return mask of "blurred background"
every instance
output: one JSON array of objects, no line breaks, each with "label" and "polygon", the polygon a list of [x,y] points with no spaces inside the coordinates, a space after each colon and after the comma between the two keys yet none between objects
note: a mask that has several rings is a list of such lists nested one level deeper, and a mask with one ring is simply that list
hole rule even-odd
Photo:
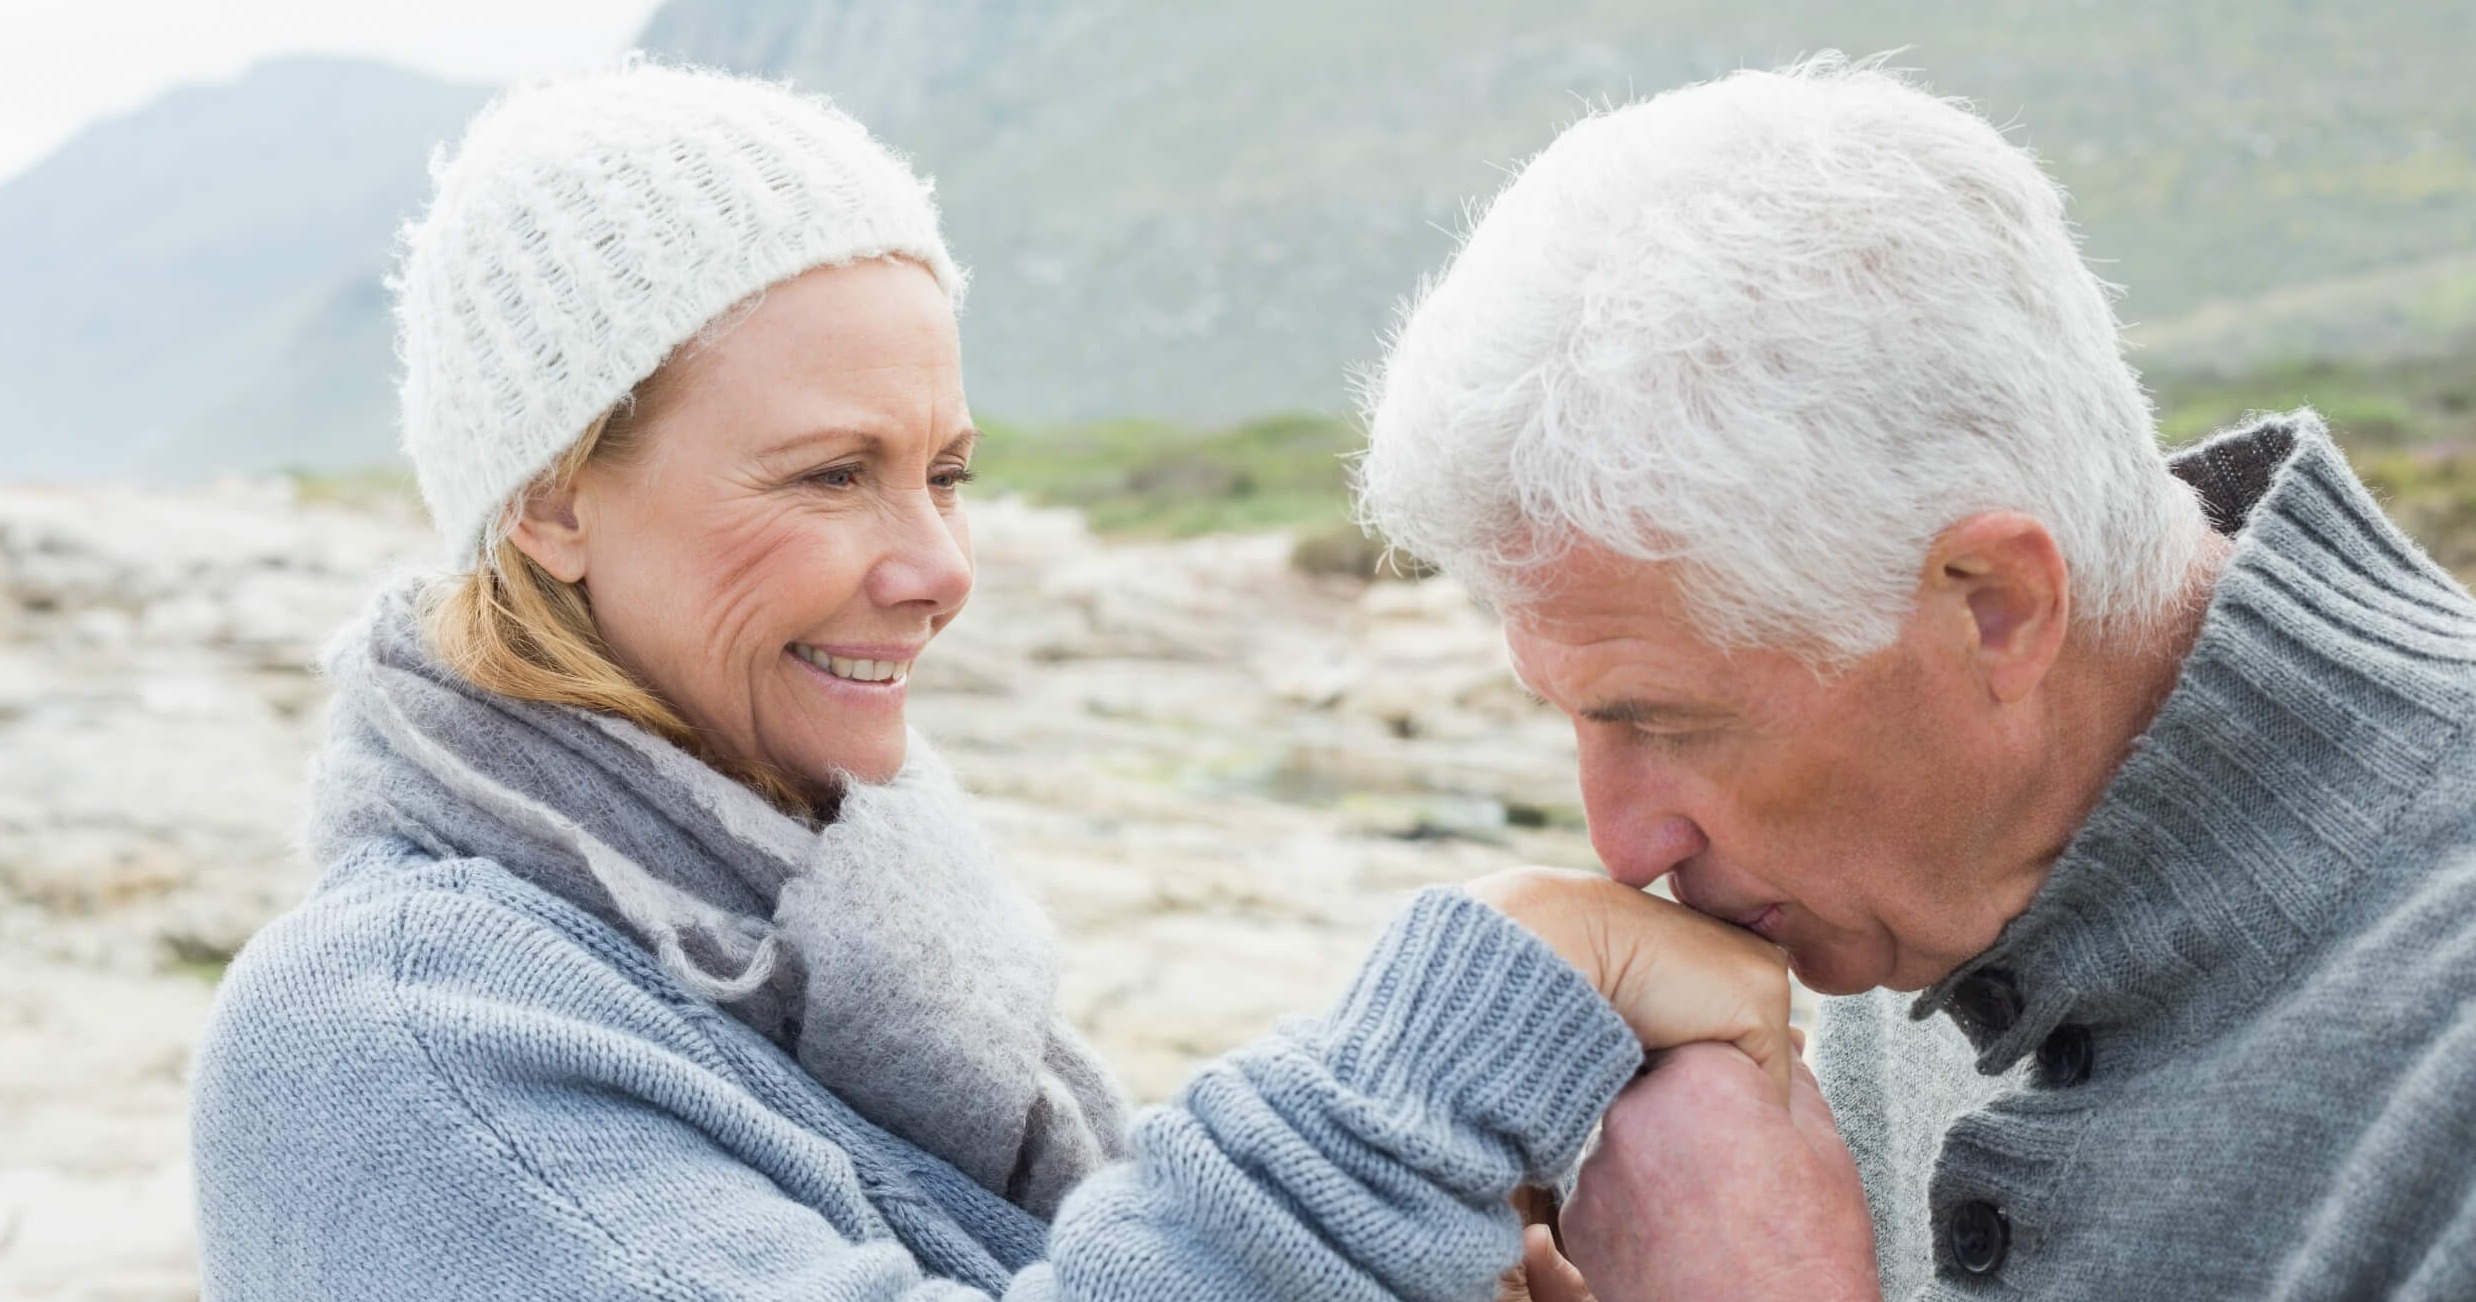
[{"label": "blurred background", "polygon": [[508,80],[606,64],[628,49],[787,79],[832,96],[936,177],[954,248],[975,273],[964,325],[972,406],[987,428],[980,595],[918,673],[917,716],[987,800],[992,825],[1069,933],[1068,1006],[1147,1099],[1165,1095],[1197,1060],[1329,996],[1403,891],[1521,860],[1590,865],[1563,727],[1512,688],[1490,623],[1445,581],[1378,570],[1343,505],[1353,374],[1373,359],[1400,303],[1514,166],[1589,108],[1824,49],[1880,53],[2005,125],[2070,188],[2089,254],[2115,283],[2169,440],[2192,438],[2253,409],[2318,404],[2406,527],[2465,577],[2476,567],[2476,11],[2452,0],[1524,0],[65,0],[8,0],[0,53],[0,1297],[194,1297],[182,1096],[189,1053],[223,963],[313,879],[290,848],[303,763],[318,739],[317,645],[385,575],[431,554],[394,442],[385,275],[396,230],[424,198],[427,157]]}]

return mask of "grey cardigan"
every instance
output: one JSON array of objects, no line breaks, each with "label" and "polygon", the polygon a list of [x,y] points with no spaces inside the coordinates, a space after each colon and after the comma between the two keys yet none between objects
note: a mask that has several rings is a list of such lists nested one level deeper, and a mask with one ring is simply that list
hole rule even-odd
[{"label": "grey cardigan", "polygon": [[2035,899],[1988,950],[1912,1001],[1885,991],[1826,1002],[1818,1070],[1868,1187],[1887,1298],[2476,1298],[2476,745],[2476,602],[2388,523],[2309,411],[2228,435],[2178,463],[2237,547],[2173,693]]}]

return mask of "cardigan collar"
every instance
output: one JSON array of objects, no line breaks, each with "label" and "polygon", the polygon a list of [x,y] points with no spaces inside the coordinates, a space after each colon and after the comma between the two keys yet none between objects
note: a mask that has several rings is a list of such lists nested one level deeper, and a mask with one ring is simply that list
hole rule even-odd
[{"label": "cardigan collar", "polygon": [[2176,459],[2175,472],[2199,491],[2212,525],[2236,545],[2172,692],[2026,910],[1987,949],[1915,999],[1912,1017],[1948,1012],[1977,1049],[1982,1072],[2003,1073],[2065,1023],[2101,1028],[2182,1013],[2199,1025],[2279,982],[2299,957],[2341,930],[2372,886],[2387,833],[2432,778],[2476,711],[2476,603],[2388,521],[2309,410],[2230,433]]}]

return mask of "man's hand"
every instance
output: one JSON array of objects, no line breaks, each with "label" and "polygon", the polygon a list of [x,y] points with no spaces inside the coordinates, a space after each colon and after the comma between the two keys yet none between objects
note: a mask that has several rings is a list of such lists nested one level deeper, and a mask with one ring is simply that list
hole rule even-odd
[{"label": "man's hand", "polygon": [[1752,934],[1595,874],[1543,868],[1520,868],[1491,873],[1464,888],[1536,935],[1593,983],[1651,1052],[1708,1040],[1732,1046],[1771,1079],[1773,1105],[1786,1101],[1795,1051],[1789,1035],[1790,983],[1785,954]]},{"label": "man's hand", "polygon": [[1731,1045],[1702,1043],[1675,1049],[1617,1099],[1604,1120],[1601,1144],[1583,1166],[1578,1187],[1560,1215],[1565,1248],[1601,1302],[1698,1302],[1702,1299],[1807,1299],[1816,1302],[1871,1302],[1879,1296],[1870,1217],[1854,1162],[1840,1138],[1813,1076],[1798,1062],[1786,1107],[1755,1062]]},{"label": "man's hand", "polygon": [[1507,1274],[1500,1283],[1496,1302],[1596,1302],[1580,1273],[1559,1251],[1550,1230],[1546,1226],[1535,1225],[1525,1228],[1523,1263]]}]

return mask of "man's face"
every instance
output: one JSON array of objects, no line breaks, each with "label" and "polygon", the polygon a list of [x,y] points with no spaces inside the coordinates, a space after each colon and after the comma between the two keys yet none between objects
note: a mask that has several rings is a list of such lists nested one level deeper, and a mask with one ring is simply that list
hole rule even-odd
[{"label": "man's face", "polygon": [[1999,865],[2008,814],[2018,811],[2020,758],[1979,675],[1945,621],[1912,619],[1896,644],[1824,679],[1783,651],[1720,651],[1692,631],[1671,567],[1580,551],[1557,565],[1547,597],[1510,611],[1506,635],[1516,671],[1531,689],[1575,720],[1583,793],[1595,849],[1615,879],[1642,887],[1670,874],[1675,897],[1701,912],[1748,928],[1788,950],[1802,981],[1826,993],[1923,988],[1990,943],[2017,902],[1994,899],[1984,885]]}]

